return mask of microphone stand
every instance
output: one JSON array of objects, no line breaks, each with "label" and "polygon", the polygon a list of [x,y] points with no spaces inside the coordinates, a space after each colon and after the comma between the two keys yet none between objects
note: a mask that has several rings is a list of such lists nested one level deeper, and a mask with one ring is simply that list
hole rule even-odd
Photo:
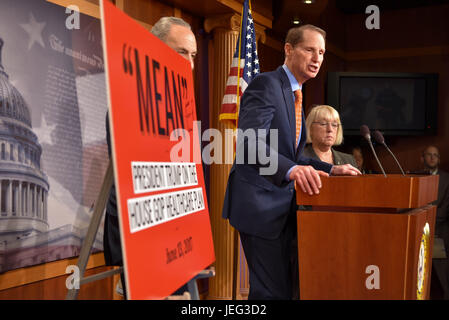
[{"label": "microphone stand", "polygon": [[385,147],[389,152],[396,162],[401,171],[403,176],[405,176],[405,174],[397,159],[390,149],[386,144],[385,141],[383,144]]},{"label": "microphone stand", "polygon": [[381,169],[384,176],[385,177],[387,177],[385,172],[378,158],[373,146],[370,138],[367,138],[368,141],[373,153],[378,164]]}]

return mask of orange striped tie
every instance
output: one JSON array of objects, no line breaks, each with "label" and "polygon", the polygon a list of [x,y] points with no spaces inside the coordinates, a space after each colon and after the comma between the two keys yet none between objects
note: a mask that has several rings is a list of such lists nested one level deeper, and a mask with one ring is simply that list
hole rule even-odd
[{"label": "orange striped tie", "polygon": [[298,141],[301,130],[302,120],[302,94],[301,89],[299,89],[294,91],[295,99],[295,110],[296,130],[296,138],[295,142],[296,142],[295,146],[299,145],[298,144]]}]

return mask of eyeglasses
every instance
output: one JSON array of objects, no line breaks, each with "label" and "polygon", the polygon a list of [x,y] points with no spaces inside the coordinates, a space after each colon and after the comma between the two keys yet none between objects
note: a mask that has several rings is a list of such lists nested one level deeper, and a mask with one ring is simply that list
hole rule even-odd
[{"label": "eyeglasses", "polygon": [[329,125],[330,125],[332,129],[338,129],[340,125],[341,124],[334,122],[330,122],[321,121],[317,122],[311,122],[317,124],[321,127],[324,128],[325,128]]},{"label": "eyeglasses", "polygon": [[424,156],[433,157],[439,158],[440,156],[439,154],[435,153],[424,153]]}]

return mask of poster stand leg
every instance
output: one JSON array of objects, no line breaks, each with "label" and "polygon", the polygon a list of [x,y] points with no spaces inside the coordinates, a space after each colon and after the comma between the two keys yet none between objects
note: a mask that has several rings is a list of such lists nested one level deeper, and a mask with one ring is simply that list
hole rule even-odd
[{"label": "poster stand leg", "polygon": [[108,165],[106,172],[100,192],[100,193],[95,204],[93,214],[85,237],[83,242],[78,260],[77,266],[79,273],[79,279],[75,279],[74,288],[68,290],[66,297],[66,300],[76,300],[77,298],[80,285],[89,282],[102,279],[110,276],[114,274],[122,272],[123,268],[112,270],[97,274],[95,276],[84,278],[84,275],[89,257],[96,237],[97,233],[106,205],[111,187],[113,183],[113,175],[112,162],[110,159]]},{"label": "poster stand leg", "polygon": [[196,280],[210,277],[215,276],[215,270],[212,266],[211,268],[203,270],[195,277],[187,283],[188,290],[191,296],[191,300],[200,300],[198,289],[197,282]]},{"label": "poster stand leg", "polygon": [[189,281],[187,283],[187,291],[186,291],[181,295],[173,295],[169,296],[164,300],[200,300],[200,298],[197,284],[197,280],[199,279],[208,278],[214,276],[215,276],[215,270],[213,266],[209,267],[209,268],[202,271]]}]

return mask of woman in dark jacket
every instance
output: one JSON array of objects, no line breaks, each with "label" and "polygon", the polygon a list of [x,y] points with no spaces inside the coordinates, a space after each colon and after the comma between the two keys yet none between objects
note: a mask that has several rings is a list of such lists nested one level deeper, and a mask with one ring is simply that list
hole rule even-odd
[{"label": "woman in dark jacket", "polygon": [[338,112],[333,107],[326,105],[318,105],[313,107],[306,119],[307,144],[309,143],[304,150],[304,156],[317,159],[334,165],[349,164],[357,167],[354,157],[350,154],[337,151],[332,148],[333,146],[342,144],[343,138],[343,130]]}]

